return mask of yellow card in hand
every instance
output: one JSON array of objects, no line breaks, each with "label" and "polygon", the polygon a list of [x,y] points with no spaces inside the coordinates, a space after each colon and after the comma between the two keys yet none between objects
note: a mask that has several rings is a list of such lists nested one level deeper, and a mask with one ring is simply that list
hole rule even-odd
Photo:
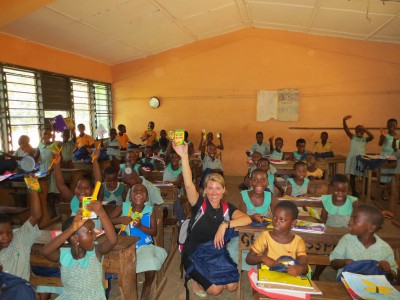
[{"label": "yellow card in hand", "polygon": [[97,182],[94,190],[92,196],[87,197],[83,197],[82,202],[82,217],[84,218],[88,218],[92,219],[97,218],[97,215],[91,211],[87,209],[86,210],[86,205],[93,201],[97,200],[97,197],[101,186],[101,182]]}]

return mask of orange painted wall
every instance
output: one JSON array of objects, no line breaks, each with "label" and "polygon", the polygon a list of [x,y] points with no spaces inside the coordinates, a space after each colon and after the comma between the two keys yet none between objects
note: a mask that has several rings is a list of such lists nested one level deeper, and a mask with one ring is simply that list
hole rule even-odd
[{"label": "orange painted wall", "polygon": [[97,81],[110,83],[112,82],[111,69],[109,65],[92,60],[84,57],[26,41],[21,39],[6,35],[0,33],[0,62],[26,67],[48,71]]},{"label": "orange painted wall", "polygon": [[[301,137],[305,138],[311,150],[319,137],[321,130],[295,130],[288,127],[341,127],[343,115],[351,114],[350,126],[361,124],[367,127],[383,127],[388,118],[400,118],[400,45],[309,35],[298,33],[261,29],[244,29],[229,34],[201,41],[146,58],[118,65],[112,67],[114,100],[115,124],[124,123],[131,138],[137,143],[149,120],[155,121],[157,130],[183,128],[189,131],[191,139],[197,148],[202,127],[214,132],[222,131],[225,148],[223,152],[223,163],[226,173],[232,175],[244,175],[246,171],[244,150],[249,148],[255,141],[255,131],[263,130],[265,139],[272,135],[284,137],[284,151],[295,151],[295,140]],[[302,94],[298,122],[282,122],[274,120],[256,122],[256,90],[274,90],[282,88],[299,88]],[[347,154],[349,141],[343,130],[327,130],[338,154]],[[376,137],[367,147],[367,152],[379,152],[378,140],[380,131],[372,130]],[[156,110],[149,108],[147,98],[157,95],[161,100],[161,106]]]}]

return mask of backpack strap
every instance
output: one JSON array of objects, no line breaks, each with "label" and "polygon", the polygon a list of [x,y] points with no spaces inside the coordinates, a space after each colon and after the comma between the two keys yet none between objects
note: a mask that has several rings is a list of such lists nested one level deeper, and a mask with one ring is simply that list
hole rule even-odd
[{"label": "backpack strap", "polygon": [[222,201],[221,204],[222,204],[222,208],[224,221],[228,221],[230,220],[229,213],[229,209],[228,202],[224,201]]}]

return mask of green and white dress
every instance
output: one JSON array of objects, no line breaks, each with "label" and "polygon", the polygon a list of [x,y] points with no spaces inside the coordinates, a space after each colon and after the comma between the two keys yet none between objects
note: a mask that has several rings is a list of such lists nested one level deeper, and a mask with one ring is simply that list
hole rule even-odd
[{"label": "green and white dress", "polygon": [[85,300],[89,299],[98,300],[106,300],[104,289],[102,285],[103,272],[102,267],[102,263],[96,256],[95,248],[91,251],[87,252],[84,258],[76,260],[72,257],[71,248],[60,248],[61,278],[64,288],[64,292],[58,297],[55,299],[62,300]]},{"label": "green and white dress", "polygon": [[322,195],[322,202],[323,206],[327,212],[328,216],[326,224],[327,227],[340,227],[347,228],[349,220],[353,210],[353,202],[357,201],[357,198],[352,196],[347,195],[345,203],[341,206],[337,206],[333,204],[332,199],[332,195]]},{"label": "green and white dress", "polygon": [[[247,190],[242,190],[241,195],[243,200],[246,205],[247,215],[262,214],[260,215],[266,216],[269,210],[271,202],[271,192],[264,192],[264,200],[262,206],[255,207],[251,201]],[[227,246],[227,251],[228,249],[230,255],[235,263],[238,263],[238,252],[239,246],[238,237],[233,237],[229,242]],[[248,271],[254,267],[247,264],[245,260],[247,255],[249,251],[247,250],[242,250],[242,270]]]}]

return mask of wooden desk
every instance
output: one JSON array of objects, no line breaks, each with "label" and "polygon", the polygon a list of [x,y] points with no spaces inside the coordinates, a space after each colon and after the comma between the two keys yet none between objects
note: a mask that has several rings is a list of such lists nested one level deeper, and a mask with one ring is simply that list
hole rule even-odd
[{"label": "wooden desk", "polygon": [[[272,162],[271,161],[271,165],[275,167],[278,175],[292,175],[293,173],[295,161],[285,161],[286,163],[277,164]],[[324,179],[327,177],[329,169],[329,164],[324,160],[319,160],[317,163],[317,167],[324,171]]]},{"label": "wooden desk", "polygon": [[324,158],[319,158],[320,161],[324,161],[327,163],[328,163],[329,168],[328,171],[328,178],[330,178],[337,173],[337,166],[342,163],[345,164],[346,162],[346,156],[340,155],[335,155],[334,157]]},{"label": "wooden desk", "polygon": [[313,200],[309,198],[303,198],[299,197],[299,198],[291,196],[289,196],[285,195],[287,196],[277,198],[277,201],[289,201],[293,203],[298,207],[308,206],[311,207],[323,207],[322,202],[321,200]]},{"label": "wooden desk", "polygon": [[[316,283],[317,287],[321,290],[322,294],[323,295],[311,295],[310,299],[313,300],[352,300],[352,298],[342,283],[338,282],[320,281],[318,281],[314,283]],[[252,300],[257,300],[272,299],[264,295],[258,293],[254,295],[253,294]],[[399,291],[400,286],[396,286],[396,290],[397,288]]]},{"label": "wooden desk", "polygon": [[157,171],[152,171],[146,172],[144,176],[146,180],[147,180],[153,183],[163,181],[163,171],[159,171],[155,170]]},{"label": "wooden desk", "polygon": [[[306,245],[307,256],[309,264],[330,265],[329,256],[337,244],[341,237],[349,232],[347,228],[333,228],[327,227],[324,234],[317,234],[298,232],[295,233],[302,237]],[[260,227],[244,226],[235,228],[239,233],[239,246],[238,267],[239,273],[241,272],[242,258],[242,250],[249,250],[255,241],[257,235],[267,229]],[[393,225],[390,220],[385,219],[384,228],[378,232],[378,236],[388,243],[392,248],[396,259],[400,257],[400,230]],[[241,287],[239,283],[237,293],[237,299],[241,299]]]},{"label": "wooden desk", "polygon": [[[136,243],[138,239],[136,237],[124,236],[118,236],[118,240],[117,244],[110,253],[104,255],[103,268],[104,273],[118,274],[118,284],[121,295],[121,299],[126,300],[137,300],[138,298],[137,292],[136,269]],[[55,267],[58,265],[46,260],[41,254],[42,247],[51,240],[51,231],[42,230],[42,234],[32,247],[31,266],[40,266]],[[33,284],[52,284],[51,278],[38,276],[32,276],[30,282]],[[102,235],[98,240],[101,243],[106,238]],[[53,283],[59,283],[59,278],[58,281],[53,278]]]},{"label": "wooden desk", "polygon": [[23,207],[0,206],[0,213],[3,213],[8,215],[11,217],[13,224],[17,225],[21,225],[25,223],[25,221],[29,219],[30,215],[30,211],[29,208]]}]

